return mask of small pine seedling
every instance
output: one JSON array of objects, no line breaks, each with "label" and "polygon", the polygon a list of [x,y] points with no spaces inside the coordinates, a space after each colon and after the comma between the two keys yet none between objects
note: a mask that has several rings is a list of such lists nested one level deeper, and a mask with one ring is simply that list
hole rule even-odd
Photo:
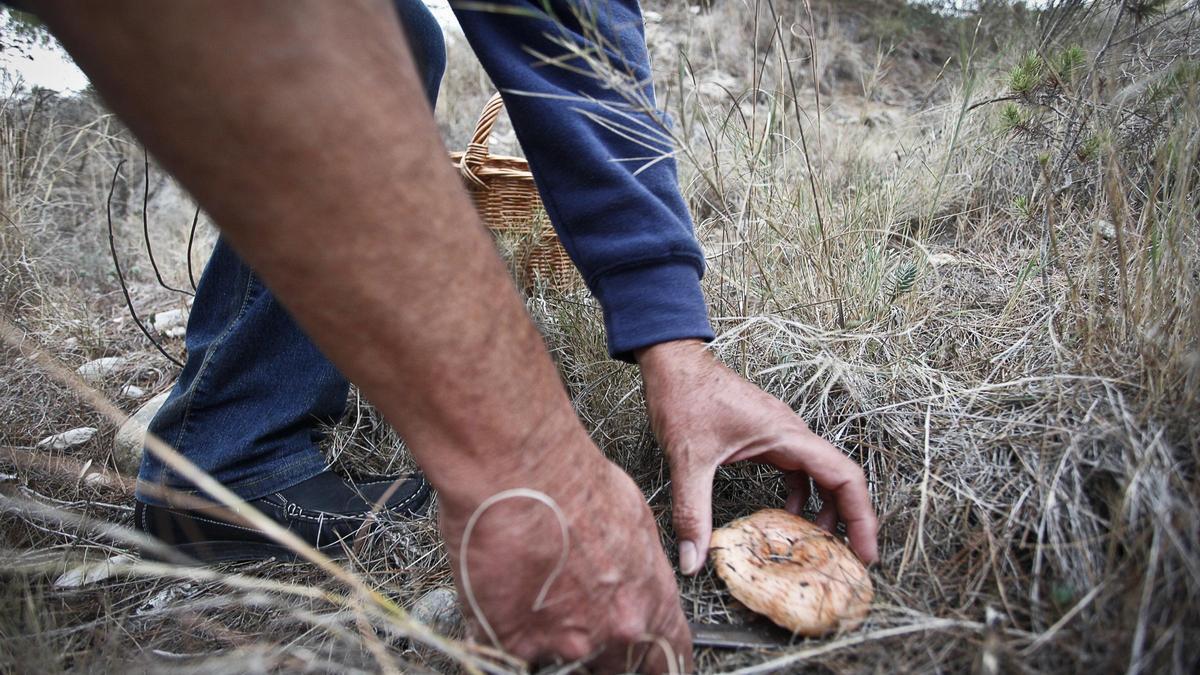
[{"label": "small pine seedling", "polygon": [[1013,209],[1016,215],[1020,218],[1027,221],[1032,219],[1033,210],[1031,201],[1028,196],[1023,195],[1019,195],[1013,198]]},{"label": "small pine seedling", "polygon": [[1022,107],[1013,102],[1009,102],[1000,109],[1000,126],[1003,131],[1008,132],[1012,132],[1025,129],[1030,121],[1029,117]]},{"label": "small pine seedling", "polygon": [[1075,77],[1082,69],[1085,63],[1086,57],[1085,51],[1079,45],[1071,45],[1057,53],[1054,58],[1054,66],[1055,74],[1060,81],[1065,83],[1073,81]]},{"label": "small pine seedling", "polygon": [[1044,63],[1037,53],[1031,51],[1025,55],[1009,74],[1009,88],[1015,93],[1028,96],[1043,82],[1044,68]]}]

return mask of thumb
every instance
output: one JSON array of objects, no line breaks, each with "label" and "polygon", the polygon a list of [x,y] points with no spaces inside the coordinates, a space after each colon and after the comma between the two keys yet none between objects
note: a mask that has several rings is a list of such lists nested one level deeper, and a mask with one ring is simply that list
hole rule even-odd
[{"label": "thumb", "polygon": [[679,546],[680,570],[687,575],[693,575],[701,569],[706,558],[712,529],[712,484],[715,473],[715,466],[701,469],[684,470],[672,478],[673,522]]}]

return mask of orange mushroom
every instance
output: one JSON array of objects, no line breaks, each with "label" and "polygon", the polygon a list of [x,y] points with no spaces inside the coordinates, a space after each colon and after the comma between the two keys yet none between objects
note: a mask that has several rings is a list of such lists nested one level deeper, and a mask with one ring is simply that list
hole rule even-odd
[{"label": "orange mushroom", "polygon": [[872,582],[866,569],[851,550],[838,538],[801,517],[782,510],[768,509],[734,521],[713,532],[710,551],[717,573],[725,582],[734,597],[752,610],[799,635],[818,636],[838,630],[857,628],[868,614],[874,594]]}]

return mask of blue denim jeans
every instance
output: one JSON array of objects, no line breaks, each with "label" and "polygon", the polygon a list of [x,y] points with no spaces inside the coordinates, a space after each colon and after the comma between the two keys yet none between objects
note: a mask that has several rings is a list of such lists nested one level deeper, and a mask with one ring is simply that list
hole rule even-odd
[{"label": "blue denim jeans", "polygon": [[[245,263],[221,237],[217,243],[200,281],[186,331],[187,363],[168,398],[149,426],[150,430],[244,499],[255,499],[302,482],[326,469],[326,461],[318,447],[321,426],[335,421],[344,413],[349,383],[312,342]],[[446,62],[442,29],[421,0],[396,0],[395,4],[430,103],[434,107]],[[162,503],[144,490],[145,484],[158,484],[185,491],[195,490],[189,482],[173,473],[147,451],[140,466],[138,499],[151,503]]]}]

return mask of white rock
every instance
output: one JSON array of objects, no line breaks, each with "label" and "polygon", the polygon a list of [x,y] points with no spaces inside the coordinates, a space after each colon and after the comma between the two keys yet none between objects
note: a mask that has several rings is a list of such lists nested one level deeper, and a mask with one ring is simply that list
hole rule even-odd
[{"label": "white rock", "polygon": [[123,555],[118,555],[107,559],[101,563],[77,567],[67,571],[56,579],[53,585],[57,588],[73,588],[88,585],[102,581],[113,575],[119,567],[133,561],[130,557]]},{"label": "white rock", "polygon": [[164,333],[180,328],[186,325],[188,315],[183,309],[177,308],[155,314],[152,319],[151,324],[157,330]]},{"label": "white rock", "polygon": [[106,475],[102,473],[89,473],[84,476],[83,480],[84,484],[100,487],[110,487],[119,486],[118,482],[111,479]]},{"label": "white rock", "polygon": [[447,587],[442,587],[431,590],[417,600],[409,611],[410,616],[415,620],[427,626],[442,635],[453,636],[460,634],[463,623],[463,619],[455,590]]},{"label": "white rock", "polygon": [[100,382],[106,377],[125,365],[128,360],[124,357],[104,357],[82,364],[76,371],[85,381],[91,384],[95,384]]},{"label": "white rock", "polygon": [[643,14],[644,21],[647,23],[660,23],[663,21],[663,17],[661,13],[654,11],[644,11]]},{"label": "white rock", "polygon": [[1110,240],[1115,238],[1117,233],[1114,225],[1109,221],[1102,219],[1097,219],[1093,225],[1094,229],[1103,239]]},{"label": "white rock", "polygon": [[185,336],[186,332],[186,326],[178,326],[172,328],[165,331],[165,335],[172,338],[181,338]]},{"label": "white rock", "polygon": [[81,445],[89,441],[97,432],[97,428],[87,427],[82,427],[67,431],[42,439],[36,446],[56,450],[61,450]]},{"label": "white rock", "polygon": [[121,392],[123,396],[136,399],[141,398],[146,395],[144,389],[135,385],[130,384],[123,387]]},{"label": "white rock", "polygon": [[181,585],[171,586],[164,589],[151,598],[134,611],[134,616],[141,616],[146,614],[155,612],[168,606],[178,599],[187,597],[193,594],[193,585],[190,581]]},{"label": "white rock", "polygon": [[150,399],[135,411],[121,426],[114,438],[113,454],[118,470],[126,474],[136,474],[141,464],[145,434],[150,422],[168,397],[171,390],[167,390]]},{"label": "white rock", "polygon": [[929,256],[927,260],[931,266],[935,267],[954,264],[958,262],[958,258],[951,254],[947,253],[937,253]]}]

